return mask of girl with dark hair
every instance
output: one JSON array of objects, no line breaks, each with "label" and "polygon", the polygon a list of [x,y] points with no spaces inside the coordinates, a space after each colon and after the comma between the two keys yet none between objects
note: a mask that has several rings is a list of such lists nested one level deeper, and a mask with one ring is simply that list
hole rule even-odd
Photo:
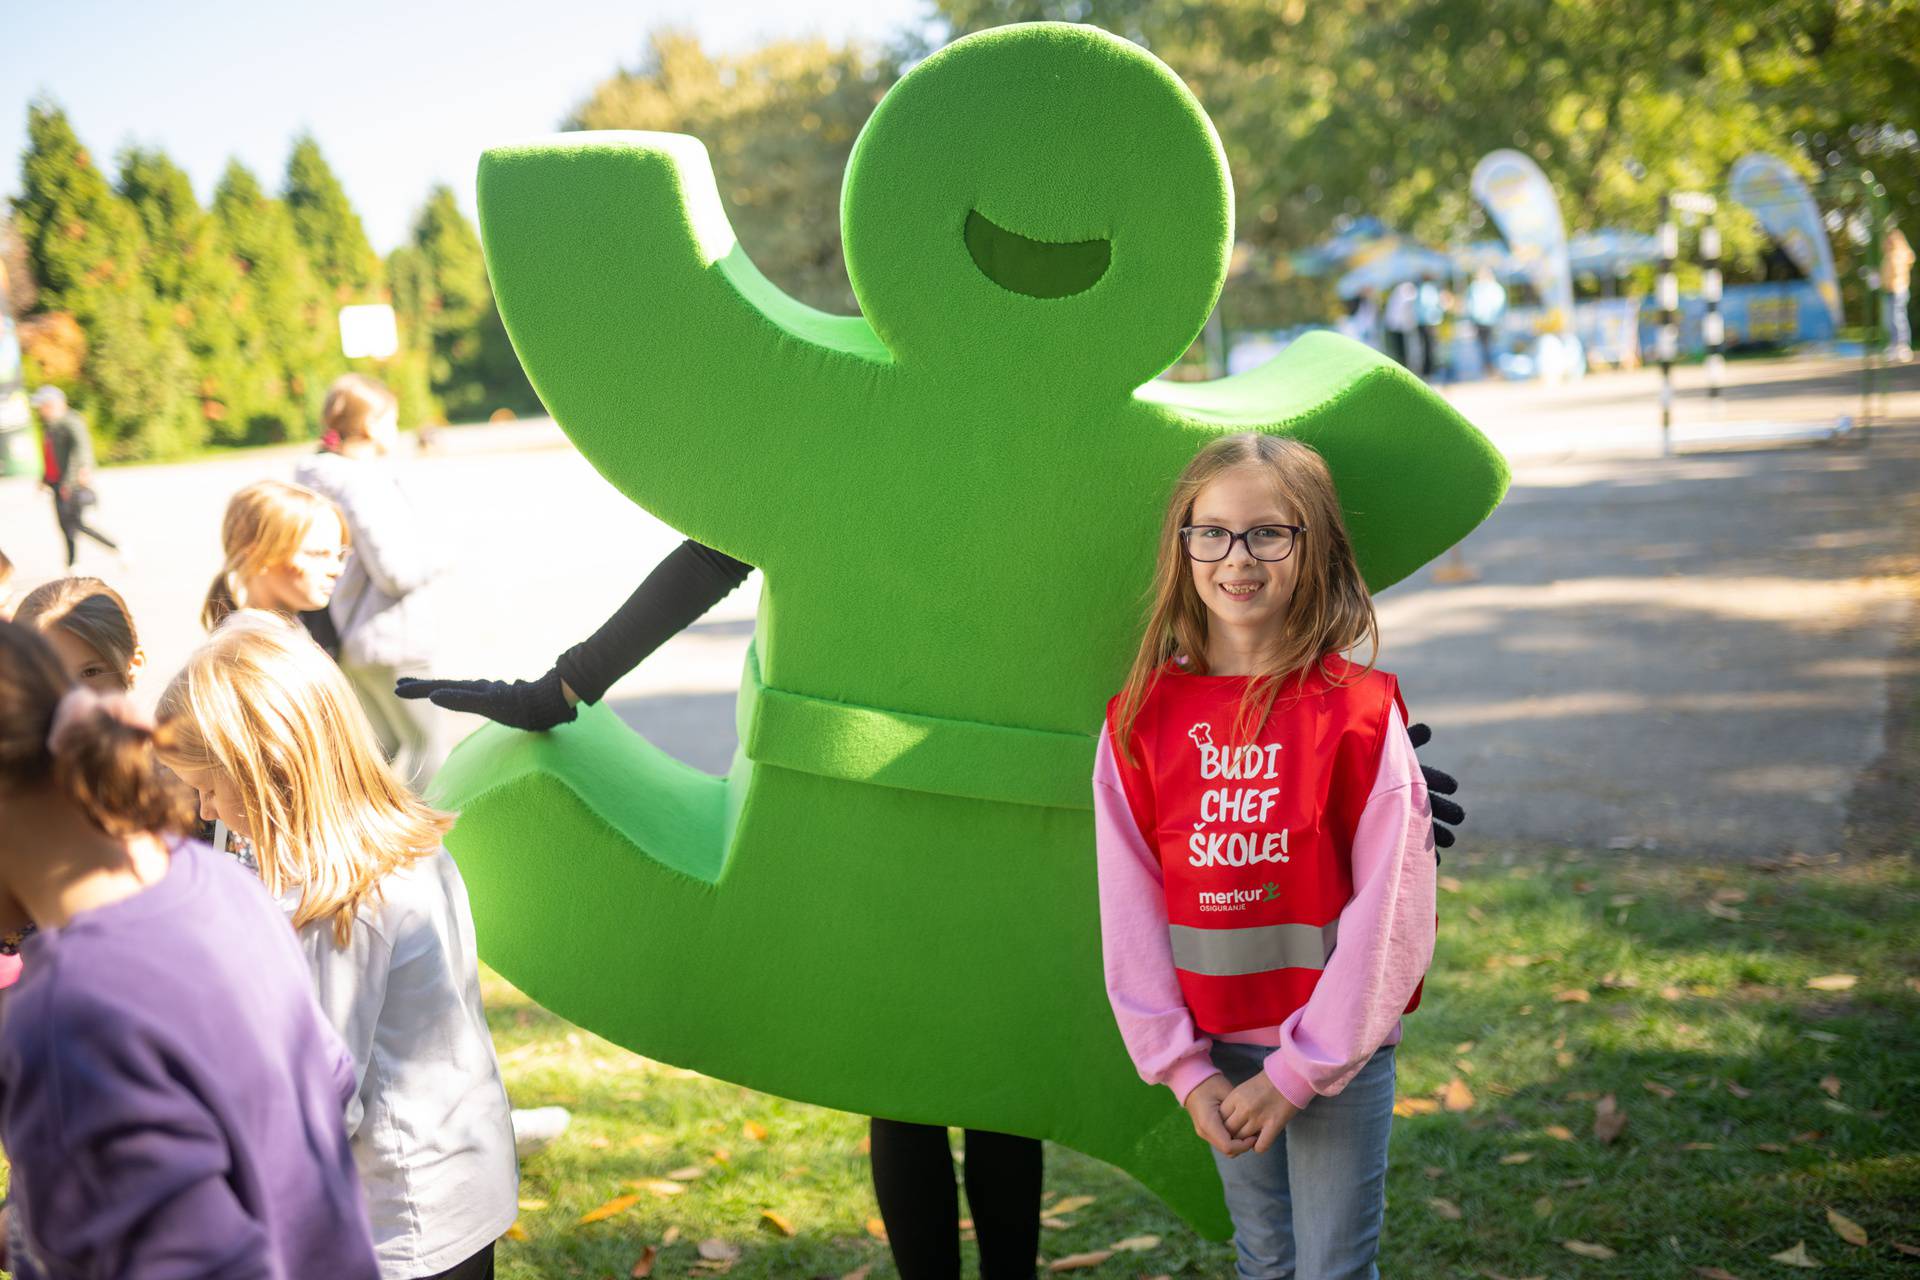
[{"label": "girl with dark hair", "polygon": [[265,889],[230,860],[182,836],[194,820],[192,796],[158,762],[165,735],[124,699],[72,683],[47,641],[28,626],[0,622],[0,928],[40,927],[24,944],[24,970],[0,1020],[0,1136],[12,1167],[4,1265],[22,1280],[102,1276],[323,1275],[369,1280],[378,1273],[343,1119],[353,1083],[350,1058],[314,1003],[296,943]]}]

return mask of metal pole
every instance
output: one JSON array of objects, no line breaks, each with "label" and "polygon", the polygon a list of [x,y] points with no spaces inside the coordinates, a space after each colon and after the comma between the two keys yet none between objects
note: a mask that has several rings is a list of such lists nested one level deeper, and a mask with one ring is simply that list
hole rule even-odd
[{"label": "metal pole", "polygon": [[1678,338],[1677,324],[1678,292],[1674,266],[1678,251],[1678,229],[1673,219],[1671,194],[1662,194],[1658,211],[1660,218],[1659,233],[1660,269],[1657,287],[1657,299],[1660,311],[1657,352],[1661,370],[1661,390],[1660,395],[1662,454],[1669,457],[1672,453],[1671,433],[1673,400],[1672,365],[1677,352]]},{"label": "metal pole", "polygon": [[1722,276],[1719,264],[1721,248],[1716,212],[1708,212],[1700,237],[1700,254],[1703,265],[1703,293],[1706,309],[1703,328],[1706,351],[1705,367],[1710,398],[1719,398],[1724,375],[1724,326],[1720,308],[1722,292]]}]

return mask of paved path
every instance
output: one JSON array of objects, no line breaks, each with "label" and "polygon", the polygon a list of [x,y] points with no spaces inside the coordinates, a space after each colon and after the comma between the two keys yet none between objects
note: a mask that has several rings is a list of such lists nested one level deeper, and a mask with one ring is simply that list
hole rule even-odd
[{"label": "paved path", "polygon": [[[1845,446],[1740,447],[1659,459],[1654,375],[1644,372],[1593,377],[1571,388],[1476,385],[1449,394],[1517,460],[1510,500],[1464,547],[1478,582],[1444,587],[1426,570],[1381,596],[1386,665],[1402,674],[1414,710],[1436,727],[1432,759],[1462,775],[1476,840],[1761,855],[1837,848],[1850,788],[1880,753],[1889,671],[1909,616],[1915,545],[1900,513],[1920,487],[1920,427],[1882,428]],[[548,422],[444,432],[441,454],[408,462],[409,482],[462,554],[447,595],[446,673],[535,676],[564,645],[589,632],[679,539],[601,482]],[[126,563],[85,552],[81,565],[124,590],[144,631],[154,673],[142,689],[151,698],[197,640],[197,606],[217,562],[218,522],[227,494],[256,477],[289,475],[299,451],[282,450],[173,466],[114,469],[101,475],[101,523],[127,543]],[[757,599],[757,578],[614,689],[615,706],[663,746],[704,769],[723,770],[733,750],[732,701]],[[1681,421],[1813,424],[1859,408],[1857,376],[1840,361],[1733,365],[1736,388],[1716,410],[1697,392],[1698,371],[1682,372]],[[21,479],[0,480],[0,541],[31,583],[58,571],[58,543],[47,499]],[[1884,413],[1920,425],[1920,365],[1895,371]]]}]

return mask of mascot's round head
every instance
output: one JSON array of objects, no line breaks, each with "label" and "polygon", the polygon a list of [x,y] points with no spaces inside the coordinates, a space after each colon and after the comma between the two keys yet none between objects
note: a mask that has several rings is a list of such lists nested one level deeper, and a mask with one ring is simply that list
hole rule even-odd
[{"label": "mascot's round head", "polygon": [[1141,48],[1095,27],[1042,23],[999,28],[958,40],[911,70],[878,105],[853,149],[842,195],[842,225],[848,271],[863,313],[888,346],[908,364],[949,363],[958,350],[976,376],[999,364],[1078,370],[1089,382],[1130,390],[1172,365],[1198,334],[1223,284],[1232,238],[1232,192],[1222,147],[1199,102],[1169,68]]}]

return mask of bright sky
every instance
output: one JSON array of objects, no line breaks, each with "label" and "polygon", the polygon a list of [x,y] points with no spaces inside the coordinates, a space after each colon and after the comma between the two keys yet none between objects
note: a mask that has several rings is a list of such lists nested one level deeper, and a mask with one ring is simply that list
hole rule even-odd
[{"label": "bright sky", "polygon": [[925,0],[383,0],[330,0],[325,4],[253,0],[62,0],[20,7],[0,27],[0,196],[18,193],[28,101],[45,94],[65,109],[80,136],[107,168],[125,142],[157,144],[190,174],[203,204],[230,157],[237,156],[276,191],[293,136],[312,130],[383,255],[403,241],[431,183],[449,182],[471,217],[477,156],[486,146],[551,132],[602,78],[638,61],[649,31],[670,26],[691,29],[710,47],[738,51],[774,35],[879,40],[928,21]]}]

